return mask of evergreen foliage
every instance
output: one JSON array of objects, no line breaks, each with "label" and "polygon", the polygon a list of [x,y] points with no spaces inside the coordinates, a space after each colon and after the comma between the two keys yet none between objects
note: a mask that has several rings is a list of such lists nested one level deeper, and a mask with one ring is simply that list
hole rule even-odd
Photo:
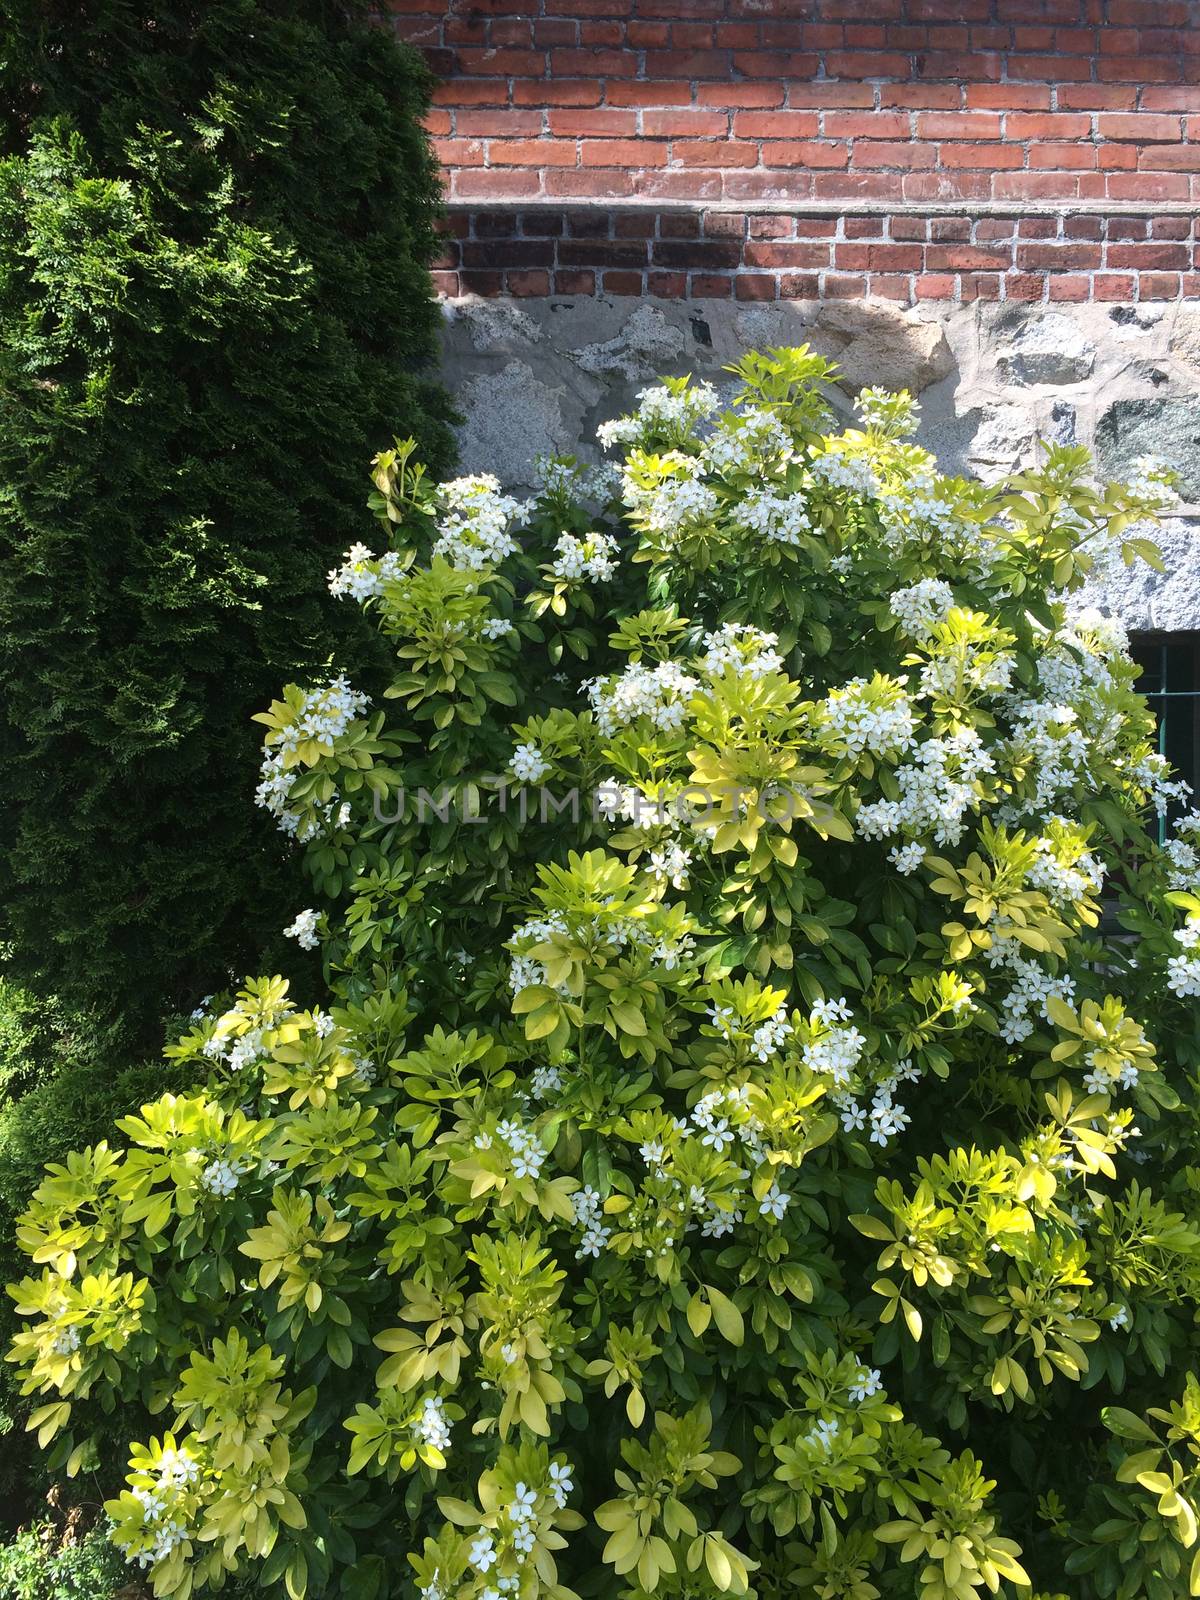
[{"label": "evergreen foliage", "polygon": [[0,764],[0,944],[13,980],[62,1001],[126,1037],[155,1035],[162,1015],[240,970],[278,921],[289,878],[261,817],[243,804],[256,759],[249,718],[281,676],[317,668],[335,640],[357,660],[368,643],[320,594],[320,577],[354,527],[359,462],[397,427],[417,433],[436,464],[448,459],[447,400],[427,376],[437,318],[428,276],[438,198],[436,171],[419,120],[428,98],[424,65],[354,8],[311,0],[57,0],[14,0],[0,20]]}]

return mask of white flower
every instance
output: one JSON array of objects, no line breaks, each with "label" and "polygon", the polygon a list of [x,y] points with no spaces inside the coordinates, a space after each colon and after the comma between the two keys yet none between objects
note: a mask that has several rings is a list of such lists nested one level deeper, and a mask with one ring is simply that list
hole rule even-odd
[{"label": "white flower", "polygon": [[520,1524],[534,1519],[536,1511],[537,1492],[522,1482],[518,1482],[514,1487],[514,1496],[508,1507],[508,1515],[513,1522]]},{"label": "white flower", "polygon": [[511,634],[514,630],[514,624],[507,619],[492,617],[483,622],[481,630],[482,636],[488,640],[494,640]]},{"label": "white flower", "polygon": [[902,875],[910,875],[917,870],[925,861],[926,849],[919,841],[913,841],[905,845],[893,847],[888,854],[888,859]]},{"label": "white flower", "polygon": [[1128,1307],[1121,1306],[1109,1320],[1109,1326],[1114,1332],[1128,1328],[1130,1320]]},{"label": "white flower", "polygon": [[202,1171],[198,1180],[202,1187],[221,1198],[226,1198],[236,1190],[240,1176],[247,1170],[246,1166],[241,1160],[219,1157],[210,1162]]},{"label": "white flower", "polygon": [[482,1573],[487,1573],[496,1561],[496,1553],[492,1539],[489,1534],[484,1533],[475,1540],[470,1549],[468,1558],[472,1566]]},{"label": "white flower", "polygon": [[844,1131],[848,1133],[859,1131],[865,1127],[866,1115],[866,1109],[856,1102],[852,1102],[843,1108],[840,1114]]},{"label": "white flower", "polygon": [[877,1369],[860,1368],[858,1375],[849,1390],[849,1397],[853,1402],[858,1403],[872,1396],[882,1388],[881,1372]]},{"label": "white flower", "polygon": [[618,547],[616,540],[609,536],[593,532],[580,539],[564,531],[556,543],[556,558],[551,565],[552,574],[565,581],[584,579],[599,582],[609,582],[616,575]]},{"label": "white flower", "polygon": [[944,621],[955,604],[953,590],[942,580],[929,577],[907,588],[894,592],[889,603],[892,614],[898,619],[902,631],[915,640],[925,642],[931,638],[936,625]]},{"label": "white flower", "polygon": [[427,1444],[443,1452],[448,1448],[450,1441],[450,1425],[445,1414],[443,1401],[439,1397],[430,1395],[425,1399],[420,1417],[416,1425],[416,1430],[420,1438]]},{"label": "white flower", "polygon": [[567,1498],[574,1488],[570,1465],[552,1462],[549,1467],[550,1491],[558,1507],[563,1508],[566,1504]]},{"label": "white flower", "polygon": [[544,758],[538,747],[529,743],[517,745],[510,763],[510,770],[520,783],[537,783],[550,769],[550,765]]},{"label": "white flower", "polygon": [[499,481],[487,474],[460,478],[441,485],[435,493],[440,512],[433,554],[444,558],[452,566],[462,570],[479,571],[498,564],[516,551],[517,545],[508,528],[521,511],[518,502],[499,493]]},{"label": "white flower", "polygon": [[291,925],[283,930],[284,936],[295,938],[302,949],[311,950],[318,948],[319,940],[317,931],[318,913],[310,908],[300,912]]},{"label": "white flower", "polygon": [[80,1345],[80,1332],[78,1326],[67,1326],[56,1333],[51,1342],[51,1348],[54,1354],[61,1357],[70,1355],[77,1351]]},{"label": "white flower", "polygon": [[790,1203],[790,1197],[786,1192],[782,1191],[778,1183],[773,1183],[759,1205],[759,1211],[761,1215],[768,1216],[777,1221],[781,1220]]}]

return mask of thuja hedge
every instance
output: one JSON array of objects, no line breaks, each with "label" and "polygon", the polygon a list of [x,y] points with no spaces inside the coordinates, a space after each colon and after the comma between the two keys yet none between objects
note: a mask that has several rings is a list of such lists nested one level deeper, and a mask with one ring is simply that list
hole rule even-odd
[{"label": "thuja hedge", "polygon": [[13,0],[0,20],[0,763],[0,942],[7,976],[133,1038],[152,1033],[175,1002],[237,974],[276,928],[289,881],[271,835],[240,798],[256,757],[248,719],[282,677],[319,668],[334,644],[360,657],[368,638],[320,594],[320,578],[351,536],[360,503],[360,464],[404,419],[438,466],[447,462],[446,399],[426,377],[437,317],[428,275],[438,196],[435,166],[418,121],[428,101],[423,64],[355,6],[304,0]]},{"label": "thuja hedge", "polygon": [[259,802],[301,846],[314,891],[287,931],[322,954],[324,983],[299,993],[266,976],[203,1008],[168,1054],[195,1082],[119,1121],[123,1149],[97,1144],[49,1170],[19,1228],[31,1273],[12,1291],[23,1325],[11,1352],[54,1469],[88,1462],[103,1409],[142,1406],[158,1416],[130,1439],[128,1484],[108,1502],[115,1540],[173,1600],[248,1579],[261,1596],[425,1599],[816,1600],[1171,1600],[1199,1592],[1200,1400],[1194,1341],[1200,1290],[1196,996],[1200,991],[1200,815],[1160,848],[1145,823],[1178,799],[1117,622],[1078,607],[1078,588],[1100,563],[1157,559],[1144,525],[1169,499],[1165,475],[1145,462],[1131,484],[1095,484],[1085,451],[1051,448],[1039,468],[990,486],[947,477],[912,443],[909,399],[864,393],[855,427],[833,430],[821,395],[826,363],[802,350],[746,358],[729,412],[706,384],[665,383],[601,435],[624,455],[617,480],[559,461],[525,505],[482,477],[431,487],[407,443],[374,463],[383,548],[353,547],[331,581],[344,606],[362,605],[395,655],[391,681],[376,704],[344,676],[290,685],[268,710]]}]

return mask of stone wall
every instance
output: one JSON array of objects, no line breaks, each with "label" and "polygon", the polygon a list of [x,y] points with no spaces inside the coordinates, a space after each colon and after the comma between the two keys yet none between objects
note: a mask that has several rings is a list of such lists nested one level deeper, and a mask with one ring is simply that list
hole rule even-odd
[{"label": "stone wall", "polygon": [[848,417],[851,398],[864,383],[909,389],[921,399],[920,441],[936,452],[944,468],[991,478],[1035,459],[1039,440],[1079,442],[1095,451],[1102,475],[1119,476],[1138,455],[1159,454],[1181,473],[1186,504],[1159,536],[1168,561],[1163,576],[1140,568],[1101,599],[1135,628],[1200,628],[1200,303],[1032,307],[1015,303],[928,304],[911,311],[876,300],[783,301],[767,304],[638,301],[601,295],[531,299],[465,297],[445,301],[445,371],[464,418],[460,431],[463,470],[494,470],[507,484],[530,486],[537,455],[568,452],[596,460],[595,425],[627,408],[638,390],[659,375],[689,372],[728,385],[723,367],[749,347],[807,343],[837,361],[841,377],[829,394],[834,407]]}]

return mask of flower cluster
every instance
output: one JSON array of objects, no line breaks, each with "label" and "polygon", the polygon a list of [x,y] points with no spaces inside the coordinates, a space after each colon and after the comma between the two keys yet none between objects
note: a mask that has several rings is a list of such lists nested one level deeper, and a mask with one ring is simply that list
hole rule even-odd
[{"label": "flower cluster", "polygon": [[664,731],[677,731],[683,726],[688,702],[699,686],[697,679],[673,662],[662,662],[653,667],[634,662],[615,678],[592,680],[584,686],[590,700],[600,732],[609,737],[620,728],[646,718],[657,728]]},{"label": "flower cluster", "polygon": [[516,551],[517,545],[510,528],[520,515],[521,507],[517,501],[501,493],[498,481],[490,474],[459,478],[440,485],[435,493],[439,519],[432,554],[443,557],[452,567],[477,572],[497,565]]},{"label": "flower cluster", "polygon": [[551,570],[555,576],[566,581],[585,579],[596,582],[610,582],[615,575],[618,547],[615,538],[594,532],[581,539],[565,532],[557,540]]}]

